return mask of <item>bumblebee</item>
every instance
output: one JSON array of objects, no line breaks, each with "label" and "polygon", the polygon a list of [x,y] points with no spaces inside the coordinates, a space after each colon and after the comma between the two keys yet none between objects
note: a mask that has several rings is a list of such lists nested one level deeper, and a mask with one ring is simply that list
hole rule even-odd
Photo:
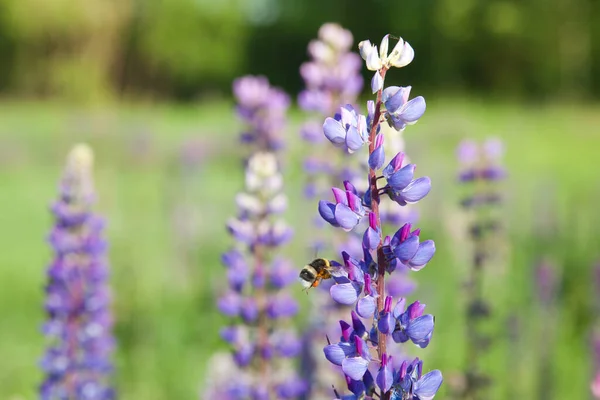
[{"label": "bumblebee", "polygon": [[299,277],[303,286],[307,289],[318,286],[321,280],[326,279],[330,279],[332,276],[332,272],[333,268],[332,264],[328,259],[319,258],[314,260],[303,268],[300,273]]}]

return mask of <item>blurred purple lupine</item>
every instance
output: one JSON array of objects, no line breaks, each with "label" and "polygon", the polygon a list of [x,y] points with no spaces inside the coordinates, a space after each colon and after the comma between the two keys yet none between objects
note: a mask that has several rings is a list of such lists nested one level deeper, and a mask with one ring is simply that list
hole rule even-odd
[{"label": "blurred purple lupine", "polygon": [[237,102],[237,114],[246,124],[248,129],[241,134],[242,143],[253,144],[258,148],[267,151],[279,150],[283,145],[284,141],[281,134],[286,122],[286,113],[290,103],[289,97],[280,89],[271,86],[265,77],[248,75],[235,80],[233,84],[233,92]]},{"label": "blurred purple lupine", "polygon": [[112,369],[111,356],[114,345],[112,330],[113,321],[110,309],[111,296],[108,281],[109,270],[105,255],[107,245],[102,236],[104,221],[93,213],[94,191],[92,177],[93,153],[87,145],[77,145],[71,151],[59,186],[60,196],[51,208],[55,218],[55,225],[48,238],[54,252],[54,258],[48,268],[45,307],[49,318],[42,328],[49,341],[49,346],[41,362],[46,377],[40,388],[40,399],[73,399],[98,400],[113,399],[115,395],[109,380]]},{"label": "blurred purple lupine", "polygon": [[[273,150],[281,148],[283,142],[279,136],[285,114],[281,113],[278,117],[276,130],[269,122],[269,130],[265,130],[264,120],[248,119],[249,136],[254,144],[252,153],[246,163],[245,182],[246,189],[235,197],[239,214],[227,222],[227,229],[236,242],[233,247],[222,255],[222,262],[227,270],[228,290],[218,299],[218,307],[222,314],[230,317],[230,323],[221,330],[221,336],[230,346],[237,371],[219,387],[210,384],[203,398],[236,399],[287,399],[298,398],[304,390],[305,385],[293,372],[290,366],[291,360],[300,354],[301,341],[287,321],[298,312],[298,304],[283,289],[296,280],[296,270],[290,262],[276,255],[277,249],[292,238],[292,230],[279,217],[287,208],[287,200],[282,192],[283,180],[277,158]],[[253,113],[263,118],[272,110],[285,111],[289,102],[279,90],[271,88],[263,78],[244,77],[234,82],[234,91],[240,102],[239,112],[244,118],[249,99],[261,99]]]},{"label": "blurred purple lupine", "polygon": [[465,373],[465,383],[462,396],[466,398],[488,398],[483,392],[491,385],[491,378],[483,372],[481,356],[489,346],[491,338],[481,327],[482,322],[490,317],[491,310],[483,292],[486,262],[492,255],[491,250],[497,247],[499,238],[497,234],[500,230],[499,218],[494,215],[502,199],[496,184],[507,176],[502,163],[504,150],[502,142],[494,138],[485,141],[481,144],[471,140],[462,140],[457,149],[457,156],[460,167],[458,179],[464,186],[468,194],[459,203],[471,217],[471,224],[469,228],[469,235],[473,245],[473,250],[470,274],[466,292],[467,300],[466,320],[468,336],[467,341],[467,361],[468,369]]},{"label": "blurred purple lupine", "polygon": [[[398,207],[417,202],[426,196],[432,186],[429,178],[414,178],[415,165],[403,165],[404,153],[398,153],[385,166],[384,138],[379,125],[385,120],[397,131],[401,131],[409,124],[415,123],[425,110],[425,100],[421,97],[408,101],[408,88],[393,87],[384,90],[384,79],[389,68],[406,66],[415,55],[409,44],[400,39],[389,55],[388,50],[390,35],[386,35],[381,42],[380,51],[368,41],[360,42],[359,48],[369,70],[376,71],[371,83],[372,92],[377,94],[376,101],[367,102],[368,116],[361,115],[353,106],[343,106],[336,117],[326,119],[323,128],[325,137],[336,146],[341,147],[349,153],[367,154],[362,149],[367,145],[369,171],[366,191],[362,194],[350,181],[344,181],[343,188],[333,187],[333,201],[320,200],[318,210],[323,219],[333,226],[348,231],[360,231],[362,238],[362,255],[354,257],[344,250],[341,266],[334,272],[330,295],[336,302],[353,307],[350,322],[340,320],[341,336],[324,347],[325,356],[331,363],[341,367],[349,390],[352,394],[341,397],[335,389],[336,397],[346,399],[419,400],[432,399],[442,384],[442,375],[437,369],[422,375],[422,361],[418,360],[395,363],[392,349],[396,343],[411,342],[420,347],[426,347],[432,338],[434,319],[432,315],[424,313],[425,305],[416,301],[407,306],[406,299],[392,297],[386,284],[386,275],[394,274],[403,269],[421,270],[435,254],[435,246],[432,240],[420,241],[420,229],[413,229],[410,223],[406,223],[391,236],[384,236],[379,205],[388,201]],[[385,92],[387,103],[381,98]]]},{"label": "blurred purple lupine", "polygon": [[[311,59],[300,66],[300,73],[305,83],[305,88],[298,96],[298,104],[304,110],[317,116],[308,119],[300,129],[301,137],[312,146],[304,162],[304,170],[307,176],[305,196],[310,199],[323,196],[332,184],[341,180],[347,180],[354,182],[365,174],[365,163],[350,163],[345,151],[331,152],[331,148],[325,145],[322,123],[323,118],[333,114],[346,104],[354,104],[363,86],[363,79],[360,73],[361,61],[359,55],[350,51],[354,40],[351,32],[334,23],[326,23],[320,27],[317,39],[311,41],[308,46],[308,53]],[[350,130],[351,134],[335,142],[336,146],[346,150],[359,146],[366,138],[366,120],[360,120],[352,107],[348,106],[337,116],[338,120],[330,120],[342,130]],[[325,241],[317,237],[313,246],[317,252],[332,244],[332,240]],[[317,220],[314,225],[321,228],[322,222]],[[354,124],[350,129],[346,123]],[[364,192],[365,188],[358,188]]]}]

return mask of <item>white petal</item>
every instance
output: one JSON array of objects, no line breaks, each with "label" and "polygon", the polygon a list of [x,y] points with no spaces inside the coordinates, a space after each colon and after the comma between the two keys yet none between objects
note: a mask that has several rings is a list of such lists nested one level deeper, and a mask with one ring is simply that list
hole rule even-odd
[{"label": "white petal", "polygon": [[366,61],[367,69],[371,70],[372,71],[378,71],[382,66],[382,62],[377,53],[377,46],[374,46],[372,51],[370,52]]},{"label": "white petal", "polygon": [[388,57],[387,56],[389,45],[389,34],[387,35],[385,35],[382,40],[380,46],[380,52],[379,50],[380,57],[383,61],[384,60]]},{"label": "white petal", "polygon": [[403,67],[409,64],[414,58],[414,51],[413,49],[408,42],[404,42],[404,45],[399,57],[396,59],[392,61],[390,61],[391,65],[398,68]]},{"label": "white petal", "polygon": [[358,45],[360,54],[362,58],[366,61],[370,53],[372,52],[373,48],[369,40],[364,40],[366,41],[361,41]]}]

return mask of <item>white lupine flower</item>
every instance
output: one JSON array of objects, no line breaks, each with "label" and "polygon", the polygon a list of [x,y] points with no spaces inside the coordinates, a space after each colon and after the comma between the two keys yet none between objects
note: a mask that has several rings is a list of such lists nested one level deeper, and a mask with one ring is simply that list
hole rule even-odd
[{"label": "white lupine flower", "polygon": [[386,68],[395,67],[399,68],[407,65],[414,59],[414,51],[408,42],[405,42],[401,37],[388,56],[389,42],[389,35],[385,35],[381,42],[379,52],[377,50],[377,46],[372,45],[370,41],[366,40],[359,43],[359,48],[361,56],[366,62],[367,68],[372,71],[377,71],[384,67]]}]

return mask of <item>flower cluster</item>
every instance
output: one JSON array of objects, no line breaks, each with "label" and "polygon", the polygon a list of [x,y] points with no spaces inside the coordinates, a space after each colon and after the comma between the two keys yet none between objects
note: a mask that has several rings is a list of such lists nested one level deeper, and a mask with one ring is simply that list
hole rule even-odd
[{"label": "flower cluster", "polygon": [[[457,156],[461,167],[458,178],[460,182],[467,183],[485,183],[489,186],[495,182],[502,180],[506,177],[506,171],[501,163],[504,150],[502,142],[498,139],[488,139],[480,146],[475,142],[471,140],[465,140],[460,143],[457,150]],[[466,208],[470,208],[497,203],[501,201],[500,196],[492,190],[486,190],[474,193],[462,200],[461,205]]]},{"label": "flower cluster", "polygon": [[[300,72],[306,87],[298,96],[299,106],[307,112],[318,113],[319,118],[309,118],[300,129],[302,139],[314,146],[304,163],[304,169],[308,177],[305,193],[308,198],[313,198],[322,194],[333,180],[345,179],[352,180],[356,178],[360,165],[350,165],[341,153],[333,154],[327,149],[318,145],[324,141],[321,119],[332,114],[342,105],[354,103],[363,86],[363,79],[360,73],[361,61],[358,55],[350,51],[353,41],[352,34],[337,24],[327,22],[319,30],[319,38],[309,43],[308,50],[311,60],[301,65]],[[362,125],[362,136],[353,129],[348,142],[339,143],[338,147],[350,150],[365,139],[366,121],[359,121]],[[352,119],[352,115],[344,115],[344,119]]]},{"label": "flower cluster", "polygon": [[[363,80],[360,74],[361,63],[359,57],[350,51],[353,41],[352,33],[333,23],[325,23],[319,30],[319,39],[311,41],[308,47],[308,52],[312,60],[301,65],[300,72],[307,88],[299,94],[298,101],[300,107],[307,111],[314,111],[326,116],[337,108],[340,104],[353,103],[363,87]],[[322,141],[322,133],[319,126],[312,122],[305,125],[301,133],[306,140],[316,142]]]},{"label": "flower cluster", "polygon": [[491,309],[483,293],[483,284],[485,276],[485,264],[492,254],[490,250],[498,245],[498,238],[496,234],[500,229],[500,220],[494,214],[495,208],[502,201],[495,184],[506,176],[506,172],[501,163],[503,152],[503,146],[501,141],[497,139],[488,139],[482,145],[470,140],[465,140],[460,143],[457,150],[458,161],[461,165],[458,176],[459,182],[463,183],[467,192],[466,196],[461,200],[461,206],[472,214],[469,230],[473,250],[470,275],[467,289],[466,319],[468,336],[467,341],[467,353],[469,369],[465,373],[465,384],[463,396],[472,397],[486,389],[491,383],[491,379],[483,371],[483,367],[480,362],[481,356],[488,349],[491,339],[481,326],[482,322],[491,316]]},{"label": "flower cluster", "polygon": [[54,252],[54,258],[48,268],[45,307],[49,318],[42,328],[50,343],[41,365],[45,373],[45,379],[40,388],[40,399],[66,399],[107,400],[116,397],[110,385],[109,377],[112,370],[111,357],[114,345],[110,304],[111,297],[108,285],[108,265],[105,258],[107,244],[102,237],[103,221],[90,210],[95,198],[91,173],[93,158],[91,149],[84,145],[78,145],[70,152],[61,182],[59,200],[51,207],[56,223],[48,238]]},{"label": "flower cluster", "polygon": [[[291,240],[292,231],[280,217],[287,207],[287,200],[282,192],[283,180],[275,153],[271,152],[270,133],[263,131],[256,138],[257,148],[246,162],[245,191],[236,196],[238,215],[227,222],[227,229],[236,242],[234,247],[222,255],[222,262],[227,270],[228,289],[218,300],[218,309],[231,320],[221,332],[221,336],[231,347],[237,373],[219,388],[209,387],[210,398],[231,399],[242,399],[297,398],[304,390],[304,384],[288,369],[289,360],[300,353],[301,341],[286,321],[298,312],[297,302],[282,289],[296,281],[296,271],[290,262],[276,255],[276,249]],[[255,111],[258,115],[268,113],[268,109]],[[272,94],[278,91],[268,89]]]},{"label": "flower cluster", "polygon": [[282,90],[272,87],[265,77],[248,75],[235,80],[233,84],[233,92],[237,102],[237,112],[239,116],[247,125],[248,129],[240,135],[243,143],[254,144],[259,148],[272,151],[282,148],[284,142],[281,136],[282,129],[286,122],[286,113],[290,103],[289,97]]},{"label": "flower cluster", "polygon": [[432,337],[434,326],[434,316],[424,313],[425,305],[417,301],[406,306],[406,298],[395,298],[386,284],[386,276],[401,270],[420,270],[430,261],[436,251],[432,240],[420,241],[420,229],[413,229],[410,223],[406,223],[391,236],[384,234],[379,206],[387,201],[399,207],[418,202],[427,195],[432,183],[428,177],[414,179],[415,164],[404,164],[404,154],[399,152],[385,165],[384,137],[380,124],[385,121],[399,134],[408,124],[415,123],[425,111],[425,102],[422,97],[408,101],[409,88],[390,87],[384,90],[384,81],[387,70],[393,66],[400,67],[408,64],[414,56],[411,46],[401,39],[391,53],[387,55],[389,35],[383,39],[380,52],[367,41],[359,43],[359,47],[369,69],[376,71],[372,88],[378,100],[368,102],[366,116],[350,105],[343,106],[338,114],[324,121],[323,130],[326,138],[334,145],[343,148],[349,153],[365,154],[359,151],[368,146],[368,189],[362,194],[352,182],[344,181],[344,189],[333,187],[334,201],[320,200],[318,209],[322,218],[332,226],[347,231],[360,231],[362,255],[356,258],[344,250],[339,268],[332,272],[334,283],[330,289],[330,295],[338,303],[352,306],[351,322],[340,321],[341,335],[339,340],[329,343],[324,349],[325,357],[333,364],[341,367],[351,394],[337,398],[350,399],[432,399],[442,383],[442,375],[437,369],[422,375],[422,361],[395,360],[394,349],[398,343],[411,342],[422,348],[427,347]]}]

